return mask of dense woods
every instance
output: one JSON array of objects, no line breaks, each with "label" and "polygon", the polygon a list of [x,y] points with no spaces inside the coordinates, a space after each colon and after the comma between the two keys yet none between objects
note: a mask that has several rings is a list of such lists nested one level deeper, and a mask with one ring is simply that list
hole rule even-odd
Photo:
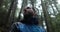
[{"label": "dense woods", "polygon": [[11,27],[12,23],[17,22],[21,19],[23,18],[23,11],[24,7],[29,6],[29,7],[33,7],[35,10],[37,14],[37,16],[39,20],[39,25],[42,25],[46,30],[46,32],[60,32],[60,5],[58,1],[60,0],[0,0],[0,32],[8,32],[10,28],[10,25]]}]

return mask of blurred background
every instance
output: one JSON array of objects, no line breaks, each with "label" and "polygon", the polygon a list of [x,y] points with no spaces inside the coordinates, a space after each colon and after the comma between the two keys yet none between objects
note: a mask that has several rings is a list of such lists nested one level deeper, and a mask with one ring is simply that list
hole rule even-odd
[{"label": "blurred background", "polygon": [[8,32],[10,27],[11,27],[12,23],[17,22],[21,19],[23,19],[23,8],[27,6],[29,7],[33,7],[35,10],[37,14],[38,20],[39,18],[39,25],[41,25],[45,28],[46,32],[60,32],[60,0],[0,0],[0,32]]}]

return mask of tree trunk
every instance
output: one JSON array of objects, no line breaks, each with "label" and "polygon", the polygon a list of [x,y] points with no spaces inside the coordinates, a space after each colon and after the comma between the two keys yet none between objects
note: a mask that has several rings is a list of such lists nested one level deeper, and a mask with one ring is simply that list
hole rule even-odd
[{"label": "tree trunk", "polygon": [[28,6],[27,5],[27,0],[21,0],[23,1],[22,4],[21,9],[19,13],[19,15],[17,20],[18,22],[21,18],[21,14],[23,11],[24,7]]},{"label": "tree trunk", "polygon": [[2,0],[0,0],[0,9],[2,6],[4,1]]},{"label": "tree trunk", "polygon": [[14,2],[11,13],[9,19],[10,24],[11,23],[16,22],[15,19],[15,14],[17,6],[18,0],[14,0]]},{"label": "tree trunk", "polygon": [[60,12],[58,8],[56,3],[58,3],[56,1],[58,0],[51,0],[54,1],[53,3],[55,6],[58,12]]},{"label": "tree trunk", "polygon": [[10,7],[8,11],[8,13],[6,17],[6,21],[8,21],[9,18],[11,13],[14,2],[14,0],[11,2],[11,3]]},{"label": "tree trunk", "polygon": [[49,14],[47,10],[47,3],[45,1],[45,3],[41,0],[42,7],[44,15],[45,21],[47,28],[47,32],[52,32],[52,30],[50,18]]},{"label": "tree trunk", "polygon": [[48,0],[48,1],[52,8],[54,13],[54,15],[56,15],[55,10],[52,5],[53,4],[52,1]]},{"label": "tree trunk", "polygon": [[[15,13],[14,9],[16,8],[15,5],[16,3],[15,4],[16,0],[12,0],[11,4],[10,4],[10,7],[8,11],[8,13],[6,17],[6,21],[5,21],[6,22],[5,24],[6,24],[5,27],[7,29],[6,32],[8,32],[8,29],[10,27],[10,24],[11,24],[11,20],[13,20],[12,17],[15,17],[13,15]],[[10,23],[9,23],[9,19],[10,19]],[[11,14],[12,12],[13,14]],[[12,17],[11,16],[12,15]],[[11,18],[10,17],[11,17]]]},{"label": "tree trunk", "polygon": [[15,14],[17,6],[18,0],[14,0],[13,6],[12,7],[12,11],[11,12],[8,20],[9,20],[7,24],[7,27],[10,29],[12,23],[16,22]]}]

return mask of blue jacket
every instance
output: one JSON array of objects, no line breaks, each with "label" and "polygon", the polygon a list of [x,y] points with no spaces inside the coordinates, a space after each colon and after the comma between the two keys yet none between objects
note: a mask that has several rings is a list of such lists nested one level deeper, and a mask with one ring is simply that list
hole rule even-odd
[{"label": "blue jacket", "polygon": [[[37,21],[35,18],[31,18],[31,20],[29,20],[30,22],[29,24],[28,21],[26,25],[25,20],[23,24],[23,22],[17,22],[12,25],[12,28],[10,32],[45,32],[45,30],[42,26],[36,25]],[[35,23],[32,22],[36,21],[35,22]],[[32,25],[32,23],[33,23],[33,24]]]}]

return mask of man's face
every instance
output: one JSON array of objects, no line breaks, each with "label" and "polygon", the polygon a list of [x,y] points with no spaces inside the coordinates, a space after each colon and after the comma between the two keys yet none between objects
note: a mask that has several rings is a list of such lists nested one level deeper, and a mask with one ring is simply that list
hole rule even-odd
[{"label": "man's face", "polygon": [[22,14],[27,15],[33,15],[34,13],[33,9],[29,7],[27,8],[23,11],[24,13]]}]

